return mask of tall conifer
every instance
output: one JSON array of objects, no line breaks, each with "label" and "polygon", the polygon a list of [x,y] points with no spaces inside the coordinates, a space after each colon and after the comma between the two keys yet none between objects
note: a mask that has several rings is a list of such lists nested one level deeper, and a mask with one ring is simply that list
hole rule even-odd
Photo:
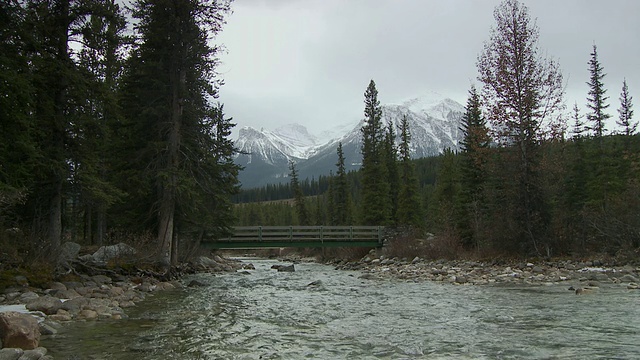
[{"label": "tall conifer", "polygon": [[399,151],[400,155],[399,182],[400,180],[398,198],[397,219],[398,225],[420,227],[424,225],[424,216],[420,200],[418,179],[415,170],[415,166],[411,157],[410,145],[411,137],[408,119],[406,115],[402,119],[400,129],[400,140]]},{"label": "tall conifer", "polygon": [[602,137],[606,131],[606,121],[612,116],[604,111],[610,106],[606,103],[609,98],[606,94],[607,90],[604,86],[603,80],[606,75],[603,71],[603,68],[598,59],[597,51],[597,47],[594,43],[593,49],[590,55],[591,57],[588,63],[589,66],[590,78],[587,84],[589,88],[587,100],[587,108],[592,111],[587,114],[587,118],[590,123],[594,135],[600,144],[602,143]]},{"label": "tall conifer", "polygon": [[464,114],[462,118],[461,129],[463,137],[460,143],[461,151],[461,188],[459,202],[459,221],[460,235],[465,245],[477,245],[477,229],[484,202],[482,198],[488,170],[486,165],[489,158],[489,135],[486,120],[482,114],[480,97],[473,85],[470,90]]},{"label": "tall conifer", "polygon": [[632,119],[633,115],[632,102],[632,96],[629,94],[626,79],[623,82],[622,90],[620,97],[620,107],[618,110],[619,115],[619,119],[617,122],[618,125],[623,128],[623,134],[628,137],[634,135],[636,131],[638,126],[638,122],[633,122]]},{"label": "tall conifer", "polygon": [[385,135],[381,119],[382,112],[375,83],[372,79],[365,92],[365,122],[361,129],[362,139],[362,185],[360,209],[361,222],[366,225],[386,225],[390,220],[390,208],[388,175],[384,160],[384,139]]}]

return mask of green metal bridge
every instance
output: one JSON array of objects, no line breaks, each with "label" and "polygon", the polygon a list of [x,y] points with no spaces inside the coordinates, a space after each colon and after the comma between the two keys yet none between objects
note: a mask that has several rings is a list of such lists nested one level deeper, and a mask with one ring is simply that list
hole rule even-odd
[{"label": "green metal bridge", "polygon": [[302,247],[310,248],[331,247],[381,247],[383,243],[382,236],[383,227],[377,226],[244,226],[235,228],[232,236],[202,243],[201,247],[212,249],[234,249]]}]

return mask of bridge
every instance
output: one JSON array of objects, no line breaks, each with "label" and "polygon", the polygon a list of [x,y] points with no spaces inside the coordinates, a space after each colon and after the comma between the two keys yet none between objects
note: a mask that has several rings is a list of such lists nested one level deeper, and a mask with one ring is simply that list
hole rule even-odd
[{"label": "bridge", "polygon": [[313,248],[336,247],[382,247],[382,227],[376,226],[243,226],[234,228],[232,236],[202,243],[201,247],[212,249],[236,249],[259,248],[275,248],[296,247]]}]

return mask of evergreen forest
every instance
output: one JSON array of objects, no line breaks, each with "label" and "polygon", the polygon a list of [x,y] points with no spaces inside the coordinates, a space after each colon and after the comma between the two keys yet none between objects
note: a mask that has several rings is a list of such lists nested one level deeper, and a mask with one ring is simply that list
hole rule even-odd
[{"label": "evergreen forest", "polygon": [[62,243],[71,241],[86,245],[147,243],[151,261],[164,268],[177,264],[204,238],[216,237],[233,225],[231,197],[238,189],[237,176],[239,169],[233,162],[236,149],[229,136],[234,125],[216,99],[222,82],[217,73],[219,48],[214,43],[231,9],[229,1],[213,0],[158,1],[134,0],[125,7],[115,0],[0,1],[0,194],[0,221],[3,265],[20,264],[28,259],[45,261],[55,258]]},{"label": "evergreen forest", "polygon": [[478,85],[470,88],[461,127],[464,136],[458,151],[447,149],[438,157],[411,159],[411,130],[406,119],[399,128],[383,123],[378,89],[373,79],[364,87],[361,170],[346,173],[341,145],[337,149],[333,173],[313,179],[299,179],[295,163],[290,164],[290,183],[241,190],[237,178],[240,167],[233,163],[237,151],[230,137],[234,124],[217,99],[223,81],[217,72],[220,48],[214,42],[232,8],[228,0],[134,0],[126,10],[117,0],[12,0],[0,2],[0,224],[1,264],[18,265],[29,259],[54,259],[63,243],[72,241],[85,245],[146,243],[154,262],[165,269],[180,262],[198,249],[200,243],[226,235],[235,225],[373,225],[409,229],[420,239],[430,233],[465,251],[488,256],[561,256],[596,252],[638,254],[640,243],[640,141],[634,116],[631,91],[625,82],[610,89],[605,84],[605,64],[600,64],[597,45],[585,50],[584,62],[590,73],[583,114],[576,103],[570,110],[565,104],[564,83],[559,64],[538,47],[538,30],[525,5],[515,0],[506,0],[495,9],[495,26],[476,60]]}]

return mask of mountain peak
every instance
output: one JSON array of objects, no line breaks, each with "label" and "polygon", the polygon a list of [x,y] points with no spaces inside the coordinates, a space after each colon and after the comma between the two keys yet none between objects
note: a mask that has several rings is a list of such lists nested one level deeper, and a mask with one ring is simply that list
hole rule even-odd
[{"label": "mountain peak", "polygon": [[[342,142],[345,161],[349,166],[349,170],[357,170],[361,161],[361,120],[359,125],[354,122],[344,122],[340,128],[317,137],[309,133],[305,126],[298,124],[288,124],[273,130],[258,130],[247,127],[240,128],[240,135],[236,145],[242,152],[235,161],[246,168],[240,175],[243,186],[250,187],[283,180],[288,172],[288,161],[295,161],[298,165],[299,174],[301,178],[328,174],[335,166],[338,141]],[[405,101],[399,104],[382,105],[384,123],[392,121],[397,127],[405,115],[408,117],[410,129],[412,135],[411,150],[413,158],[436,155],[446,148],[456,149],[461,135],[459,128],[464,109],[462,105],[436,92],[426,92],[417,97]]]}]

